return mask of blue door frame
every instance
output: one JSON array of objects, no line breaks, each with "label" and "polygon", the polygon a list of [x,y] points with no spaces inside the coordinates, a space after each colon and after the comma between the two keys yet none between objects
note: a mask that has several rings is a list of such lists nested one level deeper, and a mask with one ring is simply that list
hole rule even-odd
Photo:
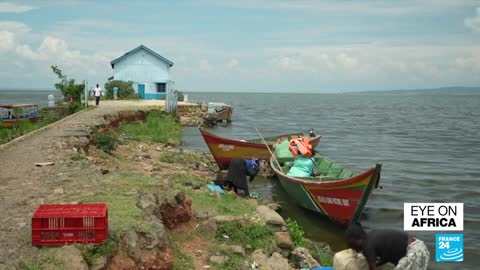
[{"label": "blue door frame", "polygon": [[144,99],[145,97],[145,84],[138,84],[138,94],[140,97],[140,98]]}]

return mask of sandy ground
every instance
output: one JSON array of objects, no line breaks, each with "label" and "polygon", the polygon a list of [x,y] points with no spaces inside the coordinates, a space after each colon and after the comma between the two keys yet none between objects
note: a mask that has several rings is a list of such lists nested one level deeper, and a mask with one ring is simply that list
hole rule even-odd
[{"label": "sandy ground", "polygon": [[[77,166],[71,158],[75,153],[75,144],[87,140],[84,136],[88,133],[89,127],[103,123],[103,115],[116,113],[122,111],[164,107],[164,101],[142,101],[101,101],[99,106],[92,109],[86,110],[59,121],[41,130],[14,142],[0,147],[0,268],[4,265],[12,265],[20,256],[29,256],[35,252],[36,248],[31,246],[31,217],[36,208],[41,204],[62,202],[71,203],[68,199],[71,194],[77,192],[83,192],[94,189],[95,179],[101,175],[94,163],[84,160],[82,166]],[[54,162],[54,166],[37,167],[33,164],[39,162]],[[84,182],[77,182],[83,178]]]}]

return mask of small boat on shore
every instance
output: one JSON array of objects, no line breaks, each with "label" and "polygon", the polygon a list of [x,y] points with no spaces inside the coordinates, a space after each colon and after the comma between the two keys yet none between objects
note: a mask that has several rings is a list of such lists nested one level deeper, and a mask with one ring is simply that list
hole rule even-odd
[{"label": "small boat on shore", "polygon": [[38,106],[34,104],[0,104],[0,126],[8,128],[11,128],[20,123],[24,121],[36,122],[39,118],[38,110]]},{"label": "small boat on shore", "polygon": [[[263,142],[261,138],[250,140],[237,140],[220,137],[201,128],[199,128],[200,132],[204,139],[209,149],[220,169],[223,170],[227,169],[232,159],[237,158],[246,158],[244,159],[256,158],[262,160],[270,160],[271,155],[267,147]],[[271,150],[273,145],[277,140],[294,136],[302,136],[304,135],[296,133],[298,134],[289,134],[265,138],[264,138]],[[311,142],[314,148],[319,143],[321,135],[311,138]]]},{"label": "small boat on shore", "polygon": [[372,191],[379,186],[381,168],[381,164],[376,164],[376,166],[365,171],[359,174],[355,173],[324,156],[318,154],[313,157],[316,170],[318,176],[301,178],[291,176],[287,175],[290,168],[294,161],[294,159],[288,148],[288,142],[285,143],[275,144],[275,156],[278,162],[278,166],[273,156],[270,160],[270,164],[278,178],[281,185],[288,195],[294,199],[299,205],[313,211],[327,216],[332,220],[340,224],[344,225],[358,220],[365,206]]},{"label": "small boat on shore", "polygon": [[210,119],[211,121],[215,121],[219,122],[224,121],[231,122],[231,117],[233,113],[233,109],[231,105],[223,103],[215,102],[209,102],[208,104],[207,115],[207,119]]}]

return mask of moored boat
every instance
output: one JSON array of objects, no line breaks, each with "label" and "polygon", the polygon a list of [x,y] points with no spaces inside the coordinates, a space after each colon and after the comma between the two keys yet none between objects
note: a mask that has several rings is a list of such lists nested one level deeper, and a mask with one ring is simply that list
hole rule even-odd
[{"label": "moored boat", "polygon": [[10,128],[24,121],[28,121],[33,122],[38,121],[39,117],[38,110],[38,106],[34,104],[0,104],[0,114],[1,118],[0,125],[7,128]]},{"label": "moored boat", "polygon": [[[231,160],[235,158],[243,158],[247,159],[252,158],[256,158],[262,160],[266,160],[270,159],[271,155],[266,145],[262,141],[261,139],[247,140],[237,140],[220,137],[201,128],[199,128],[200,132],[202,135],[216,162],[221,170],[228,169]],[[298,134],[289,134],[265,138],[265,140],[271,149],[272,145],[281,138],[285,138],[302,135],[297,133]],[[315,147],[319,143],[321,135],[311,138],[312,145]]]},{"label": "moored boat", "polygon": [[278,162],[272,157],[270,163],[283,188],[300,206],[321,214],[328,216],[331,220],[344,225],[358,220],[365,206],[372,191],[379,186],[381,168],[381,164],[376,164],[376,166],[358,174],[355,173],[324,156],[318,154],[313,157],[316,170],[318,176],[301,178],[291,176],[287,175],[290,168],[294,161],[293,157],[288,149],[288,142],[275,145],[275,156]]},{"label": "moored boat", "polygon": [[208,104],[207,115],[207,119],[211,119],[211,121],[224,121],[231,122],[231,118],[233,113],[233,109],[231,105],[223,103],[217,102],[209,102]]}]

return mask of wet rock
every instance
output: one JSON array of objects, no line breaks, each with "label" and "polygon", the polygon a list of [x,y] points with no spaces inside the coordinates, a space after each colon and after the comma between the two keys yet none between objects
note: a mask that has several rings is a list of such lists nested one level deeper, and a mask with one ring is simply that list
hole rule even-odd
[{"label": "wet rock", "polygon": [[174,261],[172,249],[167,248],[166,249],[158,252],[148,252],[144,254],[141,258],[139,263],[136,268],[143,269],[147,269],[168,270],[173,269],[173,265]]},{"label": "wet rock", "polygon": [[151,193],[140,193],[138,197],[136,206],[144,211],[144,213],[148,216],[152,215],[154,212],[157,206],[157,200],[153,194]]},{"label": "wet rock", "polygon": [[302,247],[297,247],[292,253],[293,256],[298,267],[302,268],[306,268],[310,269],[311,268],[320,267],[320,263],[311,256],[307,249],[306,249]]},{"label": "wet rock", "polygon": [[280,204],[276,203],[269,203],[268,205],[267,203],[267,208],[268,206],[271,210],[275,211],[279,211],[283,208],[282,207]]},{"label": "wet rock", "polygon": [[57,250],[57,256],[64,264],[66,268],[66,269],[77,270],[89,270],[89,268],[87,264],[83,258],[80,250],[73,246],[63,246],[63,247]]},{"label": "wet rock", "polygon": [[291,237],[289,233],[287,232],[276,232],[274,235],[276,245],[281,248],[284,249],[292,249],[293,245],[293,242]]},{"label": "wet rock", "polygon": [[112,258],[108,264],[106,269],[109,270],[131,270],[135,269],[135,263],[128,255],[124,254],[118,254]]},{"label": "wet rock", "polygon": [[258,214],[266,224],[273,225],[281,226],[286,224],[284,220],[278,213],[263,205],[261,205],[256,208],[257,215]]},{"label": "wet rock", "polygon": [[209,260],[210,262],[216,264],[222,264],[226,262],[229,258],[228,256],[222,256],[214,255],[209,258]]}]

